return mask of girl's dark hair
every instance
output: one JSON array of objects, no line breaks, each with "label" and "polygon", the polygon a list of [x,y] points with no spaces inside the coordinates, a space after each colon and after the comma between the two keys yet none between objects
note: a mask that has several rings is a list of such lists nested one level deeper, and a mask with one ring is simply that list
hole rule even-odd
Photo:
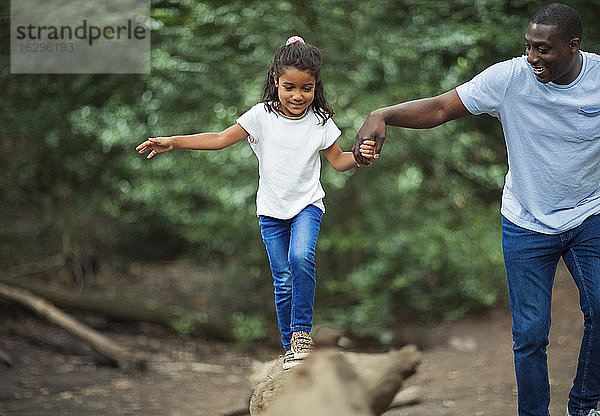
[{"label": "girl's dark hair", "polygon": [[293,68],[302,71],[306,71],[314,77],[316,82],[314,94],[314,99],[312,104],[313,110],[324,125],[328,119],[332,117],[334,113],[333,109],[327,102],[324,96],[324,88],[321,76],[321,69],[322,59],[320,51],[315,47],[303,42],[298,41],[282,46],[275,54],[272,63],[267,71],[266,78],[261,100],[269,112],[276,112],[275,106],[280,105],[275,79],[278,79],[287,68]]}]

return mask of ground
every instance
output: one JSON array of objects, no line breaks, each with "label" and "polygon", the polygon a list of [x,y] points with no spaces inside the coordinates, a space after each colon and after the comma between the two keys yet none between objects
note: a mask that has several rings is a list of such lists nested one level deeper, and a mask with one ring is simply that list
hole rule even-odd
[{"label": "ground", "polygon": [[[150,369],[144,372],[124,371],[107,365],[100,356],[62,330],[36,317],[12,303],[0,299],[0,350],[9,353],[13,366],[0,363],[0,415],[39,416],[69,415],[80,416],[120,415],[169,416],[205,416],[245,415],[252,390],[249,379],[254,361],[274,358],[278,351],[269,347],[248,349],[231,344],[181,338],[167,330],[147,324],[108,324],[101,330],[124,345],[152,353],[153,361]],[[410,406],[390,409],[385,416],[516,415],[516,392],[511,352],[510,315],[504,303],[488,313],[448,324],[406,330],[423,349],[423,360],[416,374],[407,380],[406,387],[418,388],[422,394],[420,402]],[[551,411],[552,416],[563,416],[575,368],[583,324],[576,289],[570,277],[561,263],[555,284],[551,342],[548,352],[552,392]]]}]

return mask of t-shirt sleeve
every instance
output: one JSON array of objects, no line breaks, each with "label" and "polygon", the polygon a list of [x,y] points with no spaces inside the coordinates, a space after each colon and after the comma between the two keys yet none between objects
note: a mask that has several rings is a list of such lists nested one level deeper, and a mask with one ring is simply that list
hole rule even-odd
[{"label": "t-shirt sleeve", "polygon": [[510,60],[495,64],[487,68],[469,81],[457,87],[456,90],[462,102],[469,112],[476,115],[486,113],[498,117],[514,67],[514,60]]},{"label": "t-shirt sleeve", "polygon": [[341,134],[341,130],[337,126],[331,118],[327,120],[324,126],[323,145],[321,150],[325,150],[335,143],[335,141],[339,138]]},{"label": "t-shirt sleeve", "polygon": [[263,102],[255,105],[239,117],[236,121],[249,135],[248,140],[251,145],[257,144],[260,136],[260,118],[261,112],[265,112]]}]

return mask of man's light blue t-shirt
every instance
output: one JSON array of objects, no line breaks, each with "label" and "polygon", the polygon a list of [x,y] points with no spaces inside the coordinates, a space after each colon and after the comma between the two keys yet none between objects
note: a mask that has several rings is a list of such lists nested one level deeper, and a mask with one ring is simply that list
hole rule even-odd
[{"label": "man's light blue t-shirt", "polygon": [[512,222],[524,228],[547,234],[555,234],[569,230],[579,225],[590,216],[600,213],[600,55],[580,51],[583,58],[582,70],[577,78],[571,84],[540,83],[535,77],[531,67],[524,56],[497,63],[483,71],[468,82],[456,88],[459,96],[466,108],[473,114],[487,113],[499,119],[502,124],[507,148],[509,170],[506,176],[502,200],[502,215]]}]

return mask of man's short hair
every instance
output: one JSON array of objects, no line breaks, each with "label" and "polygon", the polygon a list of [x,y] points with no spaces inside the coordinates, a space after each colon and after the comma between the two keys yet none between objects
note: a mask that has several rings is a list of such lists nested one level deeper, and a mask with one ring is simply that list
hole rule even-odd
[{"label": "man's short hair", "polygon": [[554,25],[559,27],[569,39],[576,38],[581,39],[583,32],[583,26],[581,18],[578,12],[570,6],[559,3],[552,3],[541,8],[534,16],[531,20],[532,23],[547,25]]}]

